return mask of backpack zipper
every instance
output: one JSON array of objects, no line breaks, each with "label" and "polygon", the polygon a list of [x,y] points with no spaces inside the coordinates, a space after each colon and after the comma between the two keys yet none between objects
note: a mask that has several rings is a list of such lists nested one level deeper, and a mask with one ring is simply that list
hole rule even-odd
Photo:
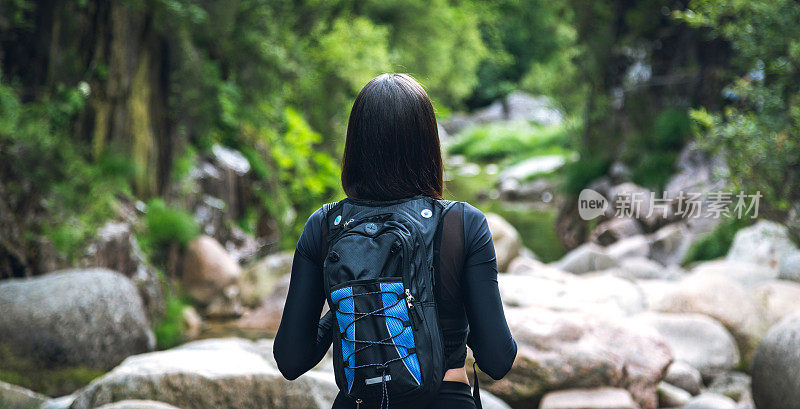
[{"label": "backpack zipper", "polygon": [[356,409],[359,409],[360,408],[360,404],[363,402],[362,399],[358,398],[357,400],[356,398]]},{"label": "backpack zipper", "polygon": [[411,316],[409,317],[412,325],[412,329],[416,330],[415,322],[417,321],[421,322],[421,317],[420,313],[416,307],[415,309],[415,299],[411,293],[409,289],[405,289],[407,308],[408,306],[408,311]]}]

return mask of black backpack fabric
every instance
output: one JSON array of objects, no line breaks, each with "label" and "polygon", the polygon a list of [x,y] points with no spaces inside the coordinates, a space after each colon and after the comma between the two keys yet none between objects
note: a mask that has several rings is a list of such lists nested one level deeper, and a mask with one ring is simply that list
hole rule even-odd
[{"label": "black backpack fabric", "polygon": [[323,264],[324,285],[329,306],[335,315],[334,336],[334,371],[338,388],[360,409],[418,406],[423,407],[437,395],[445,369],[445,360],[434,291],[434,264],[443,216],[455,202],[416,196],[394,201],[371,202],[347,198],[332,204],[326,213],[326,257]]}]

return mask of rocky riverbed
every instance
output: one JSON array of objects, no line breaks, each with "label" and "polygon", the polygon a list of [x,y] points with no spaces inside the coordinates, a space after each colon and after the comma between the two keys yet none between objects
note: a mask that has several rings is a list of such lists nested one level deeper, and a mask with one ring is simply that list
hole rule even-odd
[{"label": "rocky riverbed", "polygon": [[[482,377],[488,408],[598,408],[791,408],[799,390],[800,356],[796,344],[800,330],[800,283],[797,276],[798,250],[781,225],[763,220],[739,232],[726,258],[687,266],[663,263],[665,251],[659,240],[672,234],[675,242],[694,240],[689,230],[669,224],[650,234],[625,237],[611,245],[585,244],[554,263],[542,263],[515,238],[519,234],[497,215],[488,216],[496,240],[498,264],[505,267],[498,278],[508,320],[520,350],[511,372],[501,382]],[[83,269],[55,272],[31,279],[6,280],[0,283],[0,337],[5,348],[47,366],[84,366],[107,372],[84,387],[62,397],[48,397],[8,384],[0,385],[3,408],[291,408],[329,408],[336,391],[328,358],[294,383],[283,379],[273,363],[270,337],[278,325],[291,265],[291,253],[274,254],[240,268],[212,238],[201,237],[187,249],[194,275],[185,278],[185,287],[202,301],[199,314],[255,336],[254,340],[227,337],[196,340],[168,350],[155,351],[146,307],[132,279],[109,269]],[[186,315],[200,331],[208,324]],[[684,251],[685,245],[670,246],[672,252]]]}]

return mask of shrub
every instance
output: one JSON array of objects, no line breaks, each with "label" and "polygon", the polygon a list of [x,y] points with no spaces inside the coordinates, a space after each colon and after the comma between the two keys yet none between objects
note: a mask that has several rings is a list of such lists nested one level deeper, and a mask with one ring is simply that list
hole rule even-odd
[{"label": "shrub", "polygon": [[147,206],[147,211],[144,218],[145,222],[146,231],[142,239],[143,245],[151,249],[175,243],[184,248],[195,238],[200,234],[200,229],[198,224],[190,214],[180,209],[170,207],[161,199],[152,199]]},{"label": "shrub", "polygon": [[451,154],[463,155],[473,161],[485,163],[503,161],[510,163],[531,157],[552,154],[566,155],[571,152],[567,148],[570,133],[572,129],[567,125],[545,126],[537,125],[524,122],[513,122],[473,126],[460,133],[456,140],[448,149]]}]

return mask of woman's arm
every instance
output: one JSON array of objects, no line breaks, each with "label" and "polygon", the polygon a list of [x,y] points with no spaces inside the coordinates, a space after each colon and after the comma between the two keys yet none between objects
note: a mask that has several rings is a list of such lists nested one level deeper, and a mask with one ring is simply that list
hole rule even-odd
[{"label": "woman's arm", "polygon": [[465,306],[470,329],[467,342],[480,368],[495,380],[501,379],[511,368],[517,353],[517,345],[511,334],[506,321],[498,288],[496,260],[494,246],[485,216],[477,209],[465,202],[463,215],[464,219],[465,257],[463,273],[463,284],[465,299]]},{"label": "woman's arm", "polygon": [[320,208],[306,222],[302,235],[298,241],[293,260],[289,290],[278,331],[274,341],[273,354],[279,369],[285,378],[293,380],[309,370],[321,361],[331,344],[332,338],[331,327],[333,323],[332,314],[327,314],[320,320],[320,316],[325,299],[322,278],[322,232],[323,212]]}]

